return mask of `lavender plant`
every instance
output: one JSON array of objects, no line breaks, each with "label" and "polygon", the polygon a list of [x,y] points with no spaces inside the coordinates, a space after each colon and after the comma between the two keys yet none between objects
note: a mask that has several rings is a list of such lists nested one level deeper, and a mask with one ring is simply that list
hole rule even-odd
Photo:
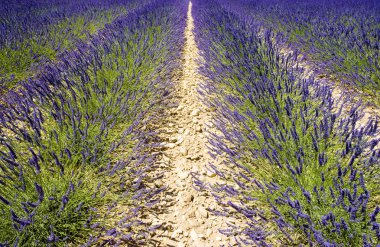
[{"label": "lavender plant", "polygon": [[41,2],[27,2],[18,5],[12,2],[4,3],[0,8],[1,15],[0,18],[1,33],[0,44],[0,81],[5,90],[19,81],[35,75],[39,68],[47,61],[51,60],[55,61],[61,52],[74,47],[76,42],[87,40],[106,24],[111,22],[120,15],[125,14],[135,7],[136,2],[132,1],[103,2],[93,1],[80,1],[79,3],[54,1],[48,4]]},{"label": "lavender plant", "polygon": [[[212,134],[210,140],[211,150],[217,154],[222,154],[228,158],[228,162],[220,167],[214,165],[210,167],[222,178],[228,180],[230,184],[211,186],[212,191],[218,201],[224,204],[222,215],[233,210],[245,216],[247,220],[247,227],[241,231],[238,239],[241,243],[259,246],[282,245],[354,246],[376,246],[380,241],[378,228],[379,194],[378,182],[379,176],[378,120],[374,118],[367,122],[361,120],[361,106],[346,99],[337,99],[333,97],[331,88],[301,77],[302,71],[297,65],[297,58],[294,54],[287,57],[280,56],[278,48],[272,41],[274,36],[270,30],[263,37],[259,37],[260,25],[250,19],[225,10],[216,2],[207,2],[195,1],[194,7],[198,44],[205,60],[201,72],[213,82],[204,85],[205,101],[218,111],[214,121],[220,134]],[[234,234],[231,230],[222,233]]]},{"label": "lavender plant", "polygon": [[368,0],[359,2],[355,1],[272,1],[255,1],[245,0],[247,1],[220,2],[238,13],[251,16],[252,20],[267,28],[273,29],[276,33],[276,37],[279,42],[289,45],[291,49],[301,51],[307,58],[321,72],[331,76],[336,80],[341,81],[343,86],[348,86],[352,88],[357,88],[369,96],[371,101],[378,103],[378,96],[380,76],[379,55],[379,22],[380,6],[378,1]]},{"label": "lavender plant", "polygon": [[19,89],[8,92],[0,109],[0,212],[0,246],[33,246],[48,245],[53,246],[105,244],[118,245],[139,241],[157,226],[145,226],[139,218],[142,210],[154,204],[162,188],[150,188],[145,185],[155,157],[147,154],[151,146],[149,139],[154,133],[143,131],[140,127],[154,118],[157,107],[163,107],[162,100],[168,93],[172,71],[176,67],[182,42],[181,36],[184,26],[185,6],[180,1],[154,1],[139,7],[127,15],[119,17],[87,42],[79,42],[75,49],[64,52],[58,62],[48,64],[39,75],[22,83]]}]

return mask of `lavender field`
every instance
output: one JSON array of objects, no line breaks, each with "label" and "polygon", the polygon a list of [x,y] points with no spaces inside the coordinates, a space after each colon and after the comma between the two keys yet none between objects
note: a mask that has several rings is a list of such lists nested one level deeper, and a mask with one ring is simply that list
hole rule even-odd
[{"label": "lavender field", "polygon": [[380,2],[376,0],[353,1],[275,0],[50,0],[0,1],[0,246],[273,246],[380,247],[380,97]]}]

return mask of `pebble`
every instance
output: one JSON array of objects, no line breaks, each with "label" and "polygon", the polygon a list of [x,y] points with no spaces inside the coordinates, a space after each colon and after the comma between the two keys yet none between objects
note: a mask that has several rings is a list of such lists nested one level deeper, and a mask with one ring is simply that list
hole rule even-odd
[{"label": "pebble", "polygon": [[154,183],[157,188],[161,188],[163,185],[163,183],[161,179],[159,179],[154,182],[156,183]]},{"label": "pebble", "polygon": [[194,209],[191,211],[190,212],[188,215],[189,218],[195,218],[196,216],[196,212],[195,214],[196,210]]},{"label": "pebble", "polygon": [[192,240],[197,240],[198,236],[194,229],[192,231],[191,229],[190,236]]},{"label": "pebble", "polygon": [[183,233],[183,230],[180,228],[179,228],[173,232],[171,236],[171,238],[175,238],[174,239],[178,237],[179,235]]},{"label": "pebble", "polygon": [[178,174],[178,177],[181,179],[186,179],[188,177],[189,173],[187,172],[182,172]]},{"label": "pebble", "polygon": [[171,149],[175,147],[177,145],[174,143],[169,143],[164,146]]},{"label": "pebble", "polygon": [[170,137],[169,140],[170,143],[174,143],[177,142],[177,138],[175,137]]},{"label": "pebble", "polygon": [[193,160],[199,160],[201,157],[202,156],[198,154],[195,154],[187,156],[188,159]]},{"label": "pebble", "polygon": [[179,151],[181,155],[186,156],[188,153],[188,151],[186,147],[181,147]]},{"label": "pebble", "polygon": [[177,140],[176,144],[178,145],[182,143],[184,141],[183,137],[179,137]]},{"label": "pebble", "polygon": [[211,210],[215,210],[215,208],[216,208],[214,204],[210,204],[208,208]]},{"label": "pebble", "polygon": [[152,222],[153,225],[157,225],[162,224],[161,220],[157,218],[155,218]]},{"label": "pebble", "polygon": [[191,113],[190,115],[193,116],[198,116],[200,112],[200,110],[198,109],[194,109]]},{"label": "pebble", "polygon": [[183,105],[179,105],[177,109],[179,111],[185,108],[185,106]]},{"label": "pebble", "polygon": [[216,173],[212,172],[207,169],[206,174],[208,177],[215,177],[216,175]]},{"label": "pebble", "polygon": [[208,212],[202,207],[201,207],[197,210],[196,215],[198,219],[203,218],[208,218]]},{"label": "pebble", "polygon": [[162,159],[164,162],[169,162],[170,160],[170,158],[168,156],[164,155],[163,154]]},{"label": "pebble", "polygon": [[187,202],[188,203],[193,201],[194,197],[193,195],[189,195],[185,196],[184,202]]},{"label": "pebble", "polygon": [[189,129],[185,129],[185,131],[183,133],[184,136],[188,135],[190,132],[190,130]]}]

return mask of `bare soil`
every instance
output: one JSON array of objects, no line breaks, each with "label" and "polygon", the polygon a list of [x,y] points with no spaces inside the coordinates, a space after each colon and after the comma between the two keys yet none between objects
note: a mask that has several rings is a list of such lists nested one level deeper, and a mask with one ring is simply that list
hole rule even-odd
[{"label": "bare soil", "polygon": [[213,210],[218,206],[216,200],[206,191],[201,192],[195,189],[193,174],[198,174],[204,183],[214,183],[218,181],[217,176],[205,167],[210,163],[216,164],[221,162],[212,158],[207,147],[207,136],[212,126],[212,110],[202,103],[198,90],[199,86],[205,79],[198,72],[198,62],[200,57],[193,33],[194,25],[191,10],[193,5],[190,1],[187,16],[187,26],[185,32],[185,45],[182,56],[183,65],[181,75],[175,85],[171,105],[178,105],[168,109],[166,113],[168,117],[161,123],[157,123],[159,136],[164,141],[160,145],[160,157],[157,163],[158,170],[164,175],[156,181],[156,187],[167,186],[167,188],[163,193],[162,200],[148,216],[147,221],[155,225],[163,225],[154,234],[153,238],[148,245],[155,246],[194,246],[198,247],[209,246],[236,246],[234,237],[228,237],[220,233],[219,229],[227,228],[227,221],[232,220],[227,217],[214,216],[209,210]]}]

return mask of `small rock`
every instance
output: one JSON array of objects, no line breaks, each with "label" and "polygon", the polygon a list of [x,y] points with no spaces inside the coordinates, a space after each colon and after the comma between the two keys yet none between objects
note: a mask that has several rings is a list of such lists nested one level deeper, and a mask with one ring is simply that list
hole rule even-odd
[{"label": "small rock", "polygon": [[188,215],[189,218],[195,218],[196,216],[196,211],[194,208],[193,211],[192,209]]},{"label": "small rock", "polygon": [[179,151],[181,155],[186,156],[188,153],[188,151],[186,147],[181,147]]},{"label": "small rock", "polygon": [[216,175],[216,173],[208,170],[207,168],[206,175],[209,177],[215,177]]},{"label": "small rock", "polygon": [[161,188],[163,186],[163,182],[159,179],[154,182],[156,183],[154,183],[157,188]]},{"label": "small rock", "polygon": [[188,202],[188,203],[193,201],[194,197],[193,195],[189,195],[185,196],[184,202]]},{"label": "small rock", "polygon": [[164,146],[171,149],[175,147],[177,145],[174,143],[168,143]]},{"label": "small rock", "polygon": [[169,202],[170,201],[174,201],[174,197],[170,195],[166,195],[165,200]]},{"label": "small rock", "polygon": [[163,154],[162,159],[164,162],[169,162],[170,160],[170,158],[168,156],[164,155]]},{"label": "small rock", "polygon": [[202,156],[198,154],[195,154],[187,156],[188,159],[193,160],[199,160],[201,157]]},{"label": "small rock", "polygon": [[178,139],[177,137],[177,142],[176,143],[177,145],[181,144],[184,140],[183,137],[179,137]]},{"label": "small rock", "polygon": [[206,236],[208,237],[212,234],[212,230],[210,228],[206,230]]},{"label": "small rock", "polygon": [[207,210],[206,210],[202,207],[200,207],[197,211],[196,215],[198,219],[199,218],[208,218],[208,214]]},{"label": "small rock", "polygon": [[192,240],[197,240],[198,236],[194,229],[192,231],[191,229],[190,236]]},{"label": "small rock", "polygon": [[176,143],[177,142],[177,138],[175,137],[170,137],[169,140],[170,143]]},{"label": "small rock", "polygon": [[175,238],[174,239],[178,237],[179,235],[183,233],[183,230],[180,228],[179,228],[173,232],[171,236],[171,238]]},{"label": "small rock", "polygon": [[185,172],[182,172],[178,174],[178,177],[181,179],[186,179],[188,177],[189,173]]},{"label": "small rock", "polygon": [[152,220],[152,224],[155,225],[159,225],[163,223],[160,221],[161,220],[156,218]]},{"label": "small rock", "polygon": [[215,239],[218,241],[221,241],[222,240],[221,236],[217,236]]},{"label": "small rock", "polygon": [[171,134],[175,133],[175,129],[167,129],[167,131],[166,129],[164,133],[167,134]]},{"label": "small rock", "polygon": [[225,180],[222,180],[217,182],[221,185],[226,185],[227,184]]},{"label": "small rock", "polygon": [[185,136],[189,134],[190,132],[190,130],[189,129],[185,129],[183,133],[183,136]]},{"label": "small rock", "polygon": [[197,226],[200,226],[204,224],[205,222],[205,221],[202,217],[201,219],[197,219]]},{"label": "small rock", "polygon": [[200,112],[200,110],[198,109],[194,109],[191,113],[190,115],[193,116],[198,116]]},{"label": "small rock", "polygon": [[185,106],[183,105],[179,105],[177,109],[178,110],[180,111],[181,110],[185,108]]}]

